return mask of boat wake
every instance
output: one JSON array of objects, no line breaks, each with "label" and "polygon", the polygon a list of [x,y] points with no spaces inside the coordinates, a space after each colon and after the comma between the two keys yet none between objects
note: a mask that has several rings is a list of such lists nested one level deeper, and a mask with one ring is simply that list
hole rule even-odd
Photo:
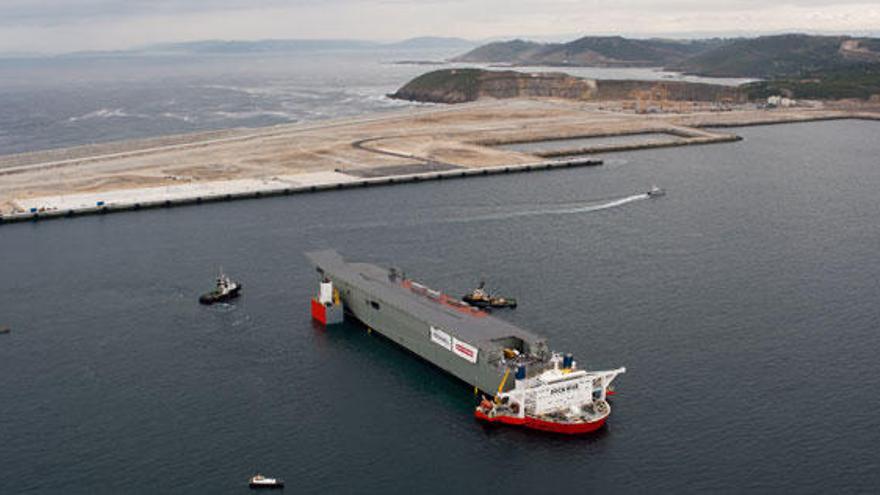
[{"label": "boat wake", "polygon": [[511,211],[460,218],[448,218],[442,221],[445,223],[465,223],[482,221],[501,220],[523,217],[527,217],[549,215],[562,215],[586,213],[604,210],[619,207],[637,201],[650,198],[648,194],[643,193],[598,203],[585,204],[579,204],[563,208],[541,209],[537,209],[517,211]]},{"label": "boat wake", "polygon": [[486,207],[478,207],[481,213],[467,213],[467,209],[473,211],[473,208],[468,208],[463,211],[459,208],[454,216],[449,215],[441,218],[390,222],[385,221],[373,222],[359,222],[355,224],[331,224],[334,230],[344,229],[349,230],[363,229],[413,227],[435,224],[454,224],[482,222],[541,216],[580,214],[600,211],[619,207],[637,201],[648,199],[649,195],[645,193],[633,195],[614,199],[545,204],[543,208],[533,208],[541,205],[532,204],[530,209],[513,209],[509,206],[500,206],[491,208],[507,208],[503,211],[486,213]]}]

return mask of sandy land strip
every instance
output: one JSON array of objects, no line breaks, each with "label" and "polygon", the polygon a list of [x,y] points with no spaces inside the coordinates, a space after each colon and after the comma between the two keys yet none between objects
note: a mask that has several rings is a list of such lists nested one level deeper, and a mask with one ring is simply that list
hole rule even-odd
[{"label": "sandy land strip", "polygon": [[0,215],[22,214],[34,209],[78,209],[101,202],[130,203],[212,196],[305,184],[342,183],[364,177],[376,177],[393,170],[417,171],[420,164],[427,170],[472,169],[534,163],[546,157],[492,147],[497,144],[640,133],[669,134],[669,139],[654,139],[647,144],[563,150],[560,155],[662,146],[710,143],[737,139],[730,129],[714,129],[719,127],[844,118],[878,119],[878,109],[860,106],[835,108],[801,108],[765,110],[745,106],[722,112],[698,107],[686,113],[637,114],[609,105],[546,99],[518,99],[514,100],[487,100],[461,105],[424,107],[347,119],[253,129],[241,129],[113,143],[0,157]]}]

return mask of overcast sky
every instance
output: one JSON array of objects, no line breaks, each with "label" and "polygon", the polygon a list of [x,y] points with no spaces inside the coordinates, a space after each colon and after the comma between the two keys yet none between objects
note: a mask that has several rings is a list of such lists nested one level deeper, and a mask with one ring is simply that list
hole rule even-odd
[{"label": "overcast sky", "polygon": [[880,32],[880,0],[668,0],[341,0],[0,0],[0,52],[46,51],[57,52],[89,49],[118,49],[158,42],[209,39],[327,38],[394,40],[424,35],[464,37],[475,40],[516,35],[543,37],[563,35],[609,34],[646,35],[783,31]]}]

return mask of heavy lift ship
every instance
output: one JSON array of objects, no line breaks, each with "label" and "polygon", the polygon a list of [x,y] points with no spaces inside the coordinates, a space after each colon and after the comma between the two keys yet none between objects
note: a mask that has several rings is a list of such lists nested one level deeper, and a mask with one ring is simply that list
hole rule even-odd
[{"label": "heavy lift ship", "polygon": [[601,371],[580,370],[571,355],[551,352],[543,338],[405,277],[393,269],[388,270],[371,264],[346,262],[335,250],[306,253],[320,275],[319,295],[311,301],[312,318],[325,325],[340,323],[347,314],[433,364],[480,390],[496,392],[493,399],[483,399],[475,411],[476,418],[484,422],[516,425],[541,430],[569,434],[581,434],[602,428],[612,409],[606,399],[612,382],[625,368]]}]

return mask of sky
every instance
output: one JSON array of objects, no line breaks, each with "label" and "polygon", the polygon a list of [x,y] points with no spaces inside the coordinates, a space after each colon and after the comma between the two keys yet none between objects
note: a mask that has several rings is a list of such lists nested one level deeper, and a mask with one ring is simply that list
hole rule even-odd
[{"label": "sky", "polygon": [[448,36],[478,40],[519,36],[540,39],[615,34],[631,36],[671,35],[676,36],[751,34],[788,31],[848,33],[880,33],[880,0],[635,0],[168,0],[0,0],[0,52],[11,53],[125,49],[154,43],[213,39],[242,40],[303,38],[308,39],[359,39],[391,41],[420,36]]}]

